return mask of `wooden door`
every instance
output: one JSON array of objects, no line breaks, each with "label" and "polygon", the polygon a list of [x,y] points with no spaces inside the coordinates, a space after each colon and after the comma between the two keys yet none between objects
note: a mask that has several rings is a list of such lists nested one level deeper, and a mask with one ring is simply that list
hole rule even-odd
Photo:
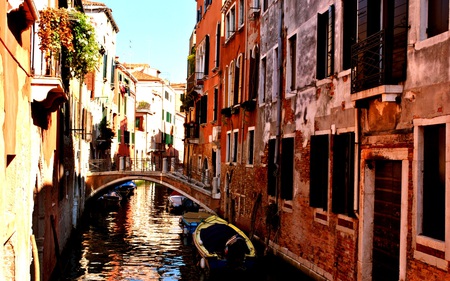
[{"label": "wooden door", "polygon": [[375,167],[375,191],[374,214],[373,254],[373,270],[372,272],[373,280],[392,281],[398,281],[399,277],[399,257],[400,235],[401,192],[401,175],[402,165],[401,161],[389,161],[376,161]]}]

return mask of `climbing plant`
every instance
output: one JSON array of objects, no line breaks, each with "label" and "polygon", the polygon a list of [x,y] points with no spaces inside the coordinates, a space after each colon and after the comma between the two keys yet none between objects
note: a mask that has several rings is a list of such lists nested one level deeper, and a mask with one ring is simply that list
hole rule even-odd
[{"label": "climbing plant", "polygon": [[40,11],[39,29],[38,34],[40,41],[40,48],[45,54],[46,58],[53,56],[58,56],[62,51],[65,55],[65,66],[70,69],[69,78],[77,78],[82,80],[87,73],[94,70],[100,60],[100,47],[95,38],[95,30],[90,21],[88,16],[81,12],[73,9],[69,10],[65,8],[47,8]]}]

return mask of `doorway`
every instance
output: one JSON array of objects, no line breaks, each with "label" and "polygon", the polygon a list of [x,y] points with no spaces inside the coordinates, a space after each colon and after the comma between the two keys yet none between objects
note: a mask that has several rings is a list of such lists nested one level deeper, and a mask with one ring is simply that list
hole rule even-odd
[{"label": "doorway", "polygon": [[375,163],[375,186],[374,209],[373,244],[373,261],[372,280],[377,281],[399,281],[400,254],[400,233],[401,211],[402,165],[402,161],[390,160],[377,160]]}]

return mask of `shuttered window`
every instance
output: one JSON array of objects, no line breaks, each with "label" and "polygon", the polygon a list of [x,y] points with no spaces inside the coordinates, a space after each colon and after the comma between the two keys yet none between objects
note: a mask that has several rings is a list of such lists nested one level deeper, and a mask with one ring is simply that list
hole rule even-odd
[{"label": "shuttered window", "polygon": [[342,66],[343,70],[349,69],[351,66],[351,49],[352,45],[356,43],[357,35],[356,36],[357,28],[357,0],[344,0],[343,5],[344,5],[343,10],[343,64]]},{"label": "shuttered window", "polygon": [[449,0],[428,0],[428,21],[427,34],[429,38],[442,33],[448,31],[449,19]]},{"label": "shuttered window", "polygon": [[318,14],[317,33],[317,74],[316,72],[317,79],[322,79],[327,77],[333,74],[334,66],[334,7],[333,5],[329,7],[328,11],[322,14]]},{"label": "shuttered window", "polygon": [[294,160],[294,138],[283,138],[282,141],[281,165],[281,172],[280,179],[281,183],[280,187],[281,199],[292,200],[293,196],[293,182]]},{"label": "shuttered window", "polygon": [[310,154],[310,206],[320,208],[327,210],[328,196],[328,176],[329,139],[328,135],[318,135],[311,137]]},{"label": "shuttered window", "polygon": [[276,167],[274,162],[275,156],[275,146],[276,140],[274,139],[270,139],[268,144],[269,146],[268,157],[268,161],[267,165],[268,169],[268,178],[267,182],[268,184],[267,189],[268,195],[273,196],[275,196],[276,192],[276,176],[275,171],[276,173]]},{"label": "shuttered window", "polygon": [[353,215],[354,173],[354,133],[343,133],[345,134],[335,135],[333,141],[333,163],[332,170],[333,168],[332,176],[333,174],[332,183],[332,209],[334,213],[343,214],[349,216]]}]

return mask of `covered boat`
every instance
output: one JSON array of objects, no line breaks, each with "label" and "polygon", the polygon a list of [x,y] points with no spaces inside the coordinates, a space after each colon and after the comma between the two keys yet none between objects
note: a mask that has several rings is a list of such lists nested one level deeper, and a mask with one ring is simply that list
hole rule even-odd
[{"label": "covered boat", "polygon": [[203,211],[199,211],[195,212],[185,212],[180,218],[180,225],[183,230],[183,235],[185,235],[191,238],[195,230],[200,223],[207,218],[212,215],[211,213]]},{"label": "covered boat", "polygon": [[124,199],[133,194],[136,187],[136,185],[133,181],[129,181],[115,187],[115,190],[119,192]]},{"label": "covered boat", "polygon": [[193,242],[200,256],[200,267],[210,271],[223,270],[241,270],[245,271],[254,267],[256,260],[256,251],[254,245],[244,232],[234,225],[215,215],[212,215],[202,221],[195,230],[193,236]]}]

